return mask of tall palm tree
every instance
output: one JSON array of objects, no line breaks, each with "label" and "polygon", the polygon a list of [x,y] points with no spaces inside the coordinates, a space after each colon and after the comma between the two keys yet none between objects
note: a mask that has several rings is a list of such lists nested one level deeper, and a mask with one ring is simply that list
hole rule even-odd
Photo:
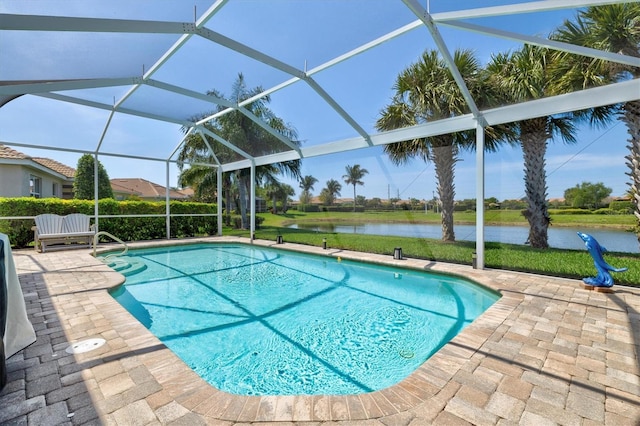
[{"label": "tall palm tree", "polygon": [[[636,57],[640,57],[640,3],[624,3],[603,6],[589,7],[579,11],[573,21],[568,20],[552,34],[552,38],[560,41]],[[620,64],[581,56],[564,52],[556,52],[553,57],[553,67],[556,91],[564,92],[578,90],[633,78],[640,78],[640,68]],[[631,192],[635,206],[634,213],[638,221],[638,234],[640,238],[640,101],[636,100],[604,108],[595,109],[596,117],[605,118],[616,117],[626,125],[629,136],[628,145],[629,153],[626,164],[629,170]]]},{"label": "tall palm tree", "polygon": [[[256,156],[279,152],[282,145],[281,141],[239,111],[235,110],[216,119],[222,130],[220,136],[252,155]],[[270,101],[270,96],[265,96],[244,107],[268,124],[272,128],[294,142],[298,144],[296,130],[288,125],[280,118],[276,116],[267,106]],[[256,169],[256,180],[273,180],[274,174],[283,173],[297,179],[300,175],[300,160],[294,160],[263,166],[260,170]],[[246,216],[249,187],[250,169],[239,170],[238,177],[238,185],[242,223],[243,228],[248,228],[248,221]],[[247,88],[244,77],[241,72],[233,85],[231,94],[229,98],[233,103],[239,103],[263,92],[262,87],[258,86],[252,89]]]},{"label": "tall palm tree", "polygon": [[[217,172],[215,168],[202,165],[191,165],[187,167],[187,163],[214,164],[216,160],[199,134],[189,134],[178,154],[177,162],[180,172],[178,179],[179,185],[193,188],[196,198],[201,201],[212,202],[216,201],[217,179]],[[225,199],[224,204],[225,222],[228,226],[231,222],[232,201],[235,197],[233,193],[235,172],[227,172],[222,174],[222,191]],[[216,157],[223,162],[233,159],[235,154],[228,148],[221,146],[216,153]],[[208,124],[204,126],[213,132],[213,127]],[[211,146],[215,143],[207,137]],[[193,119],[199,119],[204,115]],[[188,130],[183,127],[184,132]]]},{"label": "tall palm tree", "polygon": [[315,184],[319,181],[311,175],[307,175],[301,178],[299,186],[302,190],[300,197],[300,202],[303,204],[309,204],[311,199],[311,190],[313,190]]},{"label": "tall palm tree", "polygon": [[[570,113],[560,115],[544,116],[513,123],[521,144],[524,158],[525,190],[528,206],[523,213],[530,226],[528,242],[535,248],[548,248],[548,228],[550,221],[546,199],[547,194],[545,158],[548,141],[558,135],[565,143],[576,143],[576,129]],[[494,55],[487,67],[496,86],[500,88],[505,101],[515,103],[542,98],[553,93],[550,87],[552,82],[548,67],[549,55],[548,50],[525,44],[521,49],[511,52]]]},{"label": "tall palm tree", "polygon": [[340,195],[342,188],[341,184],[337,180],[331,179],[326,182],[326,187],[322,189],[320,197],[325,204],[331,206],[335,201],[336,197]]},{"label": "tall palm tree", "polygon": [[[281,151],[282,142],[237,109],[211,121],[207,125],[210,130],[251,155],[257,156],[275,153]],[[259,118],[277,132],[297,144],[297,135],[295,129],[276,116],[267,106],[270,101],[270,96],[265,96],[244,107]],[[256,182],[271,182],[275,180],[277,175],[282,174],[298,179],[300,175],[300,160],[294,160],[283,162],[256,168]],[[189,137],[179,155],[179,160],[195,162],[212,162],[212,158],[200,136],[194,135]],[[232,175],[237,184],[242,222],[242,227],[246,229],[248,222],[246,213],[247,207],[250,173],[247,168],[233,173]],[[231,95],[227,98],[234,103],[238,103],[262,93],[263,89],[259,86],[252,89],[247,88],[244,76],[240,73],[232,86]],[[220,161],[237,158],[236,153],[210,139],[210,146],[216,146],[216,155]],[[207,93],[220,98],[225,97],[215,89]],[[223,110],[221,105],[217,111]]]},{"label": "tall palm tree", "polygon": [[346,173],[343,177],[345,183],[349,185],[353,185],[353,189],[354,195],[353,199],[354,203],[353,210],[355,214],[356,208],[356,185],[364,185],[364,183],[361,179],[367,174],[368,174],[368,170],[360,167],[361,166],[357,164],[352,166],[348,165],[346,167]]},{"label": "tall palm tree", "polygon": [[272,202],[272,213],[277,214],[277,201],[279,194],[281,190],[280,186],[277,184],[267,184],[264,188],[265,193],[268,198],[271,198]]},{"label": "tall palm tree", "polygon": [[281,183],[280,188],[279,197],[281,198],[282,202],[282,209],[283,213],[286,213],[288,209],[288,204],[289,198],[295,195],[295,191],[293,187],[287,184],[282,184]]},{"label": "tall palm tree", "polygon": [[290,196],[295,195],[295,190],[290,185],[278,182],[274,182],[266,185],[264,189],[267,196],[272,199],[273,211],[274,214],[277,214],[277,202],[279,199],[282,203],[282,212],[285,213],[287,209],[287,202]]},{"label": "tall palm tree", "polygon": [[[399,74],[394,85],[395,94],[390,105],[384,108],[376,124],[378,131],[391,130],[469,113],[469,108],[445,61],[439,55],[436,50],[424,52],[419,61],[411,65]],[[468,131],[410,140],[384,146],[384,150],[394,164],[401,165],[416,157],[425,161],[433,160],[437,182],[437,190],[441,203],[442,241],[455,241],[453,218],[453,211],[455,194],[454,177],[454,168],[460,149],[473,149],[475,142],[475,132]],[[454,54],[454,61],[462,76],[469,90],[479,106],[491,103],[493,91],[486,86],[487,76],[470,50],[457,50]],[[492,144],[493,138],[487,138],[487,150],[495,149]]]}]

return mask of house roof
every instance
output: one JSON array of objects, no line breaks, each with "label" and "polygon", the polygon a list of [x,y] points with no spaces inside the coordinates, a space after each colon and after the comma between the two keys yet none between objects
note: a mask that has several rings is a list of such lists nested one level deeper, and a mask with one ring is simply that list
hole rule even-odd
[{"label": "house roof", "polygon": [[140,196],[144,195],[141,192],[127,186],[122,185],[115,180],[116,179],[111,179],[110,182],[113,191],[116,192],[121,193],[125,193],[131,195],[135,195]]},{"label": "house roof", "polygon": [[[138,196],[142,198],[160,198],[165,197],[166,189],[164,186],[157,184],[141,178],[119,178],[110,180],[112,187],[114,191],[127,193]],[[171,199],[184,199],[189,198],[189,195],[177,190],[169,189],[169,195]]]},{"label": "house roof", "polygon": [[30,160],[52,171],[62,175],[68,178],[74,178],[76,171],[75,169],[59,162],[55,160],[44,157],[32,157],[5,145],[0,144],[0,159],[19,160]]},{"label": "house roof", "polygon": [[11,159],[28,159],[29,157],[25,154],[11,148],[5,145],[0,144],[0,158]]},{"label": "house roof", "polygon": [[75,178],[76,169],[73,168],[52,159],[40,157],[32,157],[31,159],[35,162],[47,168],[55,171],[69,178]]}]

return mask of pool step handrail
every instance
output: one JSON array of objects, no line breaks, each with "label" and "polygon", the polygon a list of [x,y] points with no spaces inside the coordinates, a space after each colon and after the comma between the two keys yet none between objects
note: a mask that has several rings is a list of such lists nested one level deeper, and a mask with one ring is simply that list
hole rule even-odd
[{"label": "pool step handrail", "polygon": [[104,263],[108,263],[109,260],[113,258],[123,256],[128,253],[128,245],[123,241],[117,237],[110,233],[106,231],[99,231],[94,235],[93,242],[93,256],[96,257],[96,249],[99,236],[104,235],[118,242],[124,246],[124,250],[120,253],[106,255],[102,260]]}]

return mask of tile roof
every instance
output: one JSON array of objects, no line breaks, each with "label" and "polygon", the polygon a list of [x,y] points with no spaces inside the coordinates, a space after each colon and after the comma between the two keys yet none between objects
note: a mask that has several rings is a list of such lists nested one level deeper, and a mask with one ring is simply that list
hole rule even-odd
[{"label": "tile roof", "polygon": [[0,158],[13,159],[26,159],[31,158],[25,154],[15,150],[7,146],[0,144]]},{"label": "tile roof", "polygon": [[52,159],[41,157],[32,157],[11,148],[5,145],[0,144],[0,158],[4,159],[23,160],[30,160],[38,164],[55,172],[63,175],[68,178],[74,178],[76,170],[73,168]]},{"label": "tile roof", "polygon": [[43,166],[63,175],[69,178],[75,178],[76,169],[73,168],[54,160],[48,158],[36,157],[32,157],[33,161]]},{"label": "tile roof", "polygon": [[136,190],[118,183],[116,179],[111,179],[110,182],[113,191],[121,193],[126,193],[132,195],[142,196],[143,194],[140,192]]},{"label": "tile roof", "polygon": [[[113,189],[119,192],[127,192],[145,198],[160,198],[165,197],[166,189],[164,186],[151,182],[141,178],[119,178],[110,180]],[[186,194],[176,190],[170,189],[169,194],[171,199],[184,199],[189,197]]]}]

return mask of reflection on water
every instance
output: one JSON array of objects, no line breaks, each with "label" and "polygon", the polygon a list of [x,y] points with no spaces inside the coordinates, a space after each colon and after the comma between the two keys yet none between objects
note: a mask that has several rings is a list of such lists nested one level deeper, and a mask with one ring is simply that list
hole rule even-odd
[{"label": "reflection on water", "polygon": [[[548,231],[548,241],[550,246],[556,248],[581,250],[585,248],[584,243],[577,235],[578,230],[591,235],[610,251],[636,253],[640,250],[637,238],[634,233],[617,230],[598,228],[588,228],[584,229],[559,227],[550,227]],[[338,225],[330,224],[314,225],[310,226],[302,224],[289,226],[293,228],[306,229],[324,233],[346,233],[376,235],[390,235],[408,237],[441,239],[442,233],[440,224],[381,223],[364,224]],[[528,236],[529,228],[525,226],[485,226],[485,241],[515,244],[525,244]],[[463,241],[475,241],[475,225],[455,225],[456,240]]]}]

